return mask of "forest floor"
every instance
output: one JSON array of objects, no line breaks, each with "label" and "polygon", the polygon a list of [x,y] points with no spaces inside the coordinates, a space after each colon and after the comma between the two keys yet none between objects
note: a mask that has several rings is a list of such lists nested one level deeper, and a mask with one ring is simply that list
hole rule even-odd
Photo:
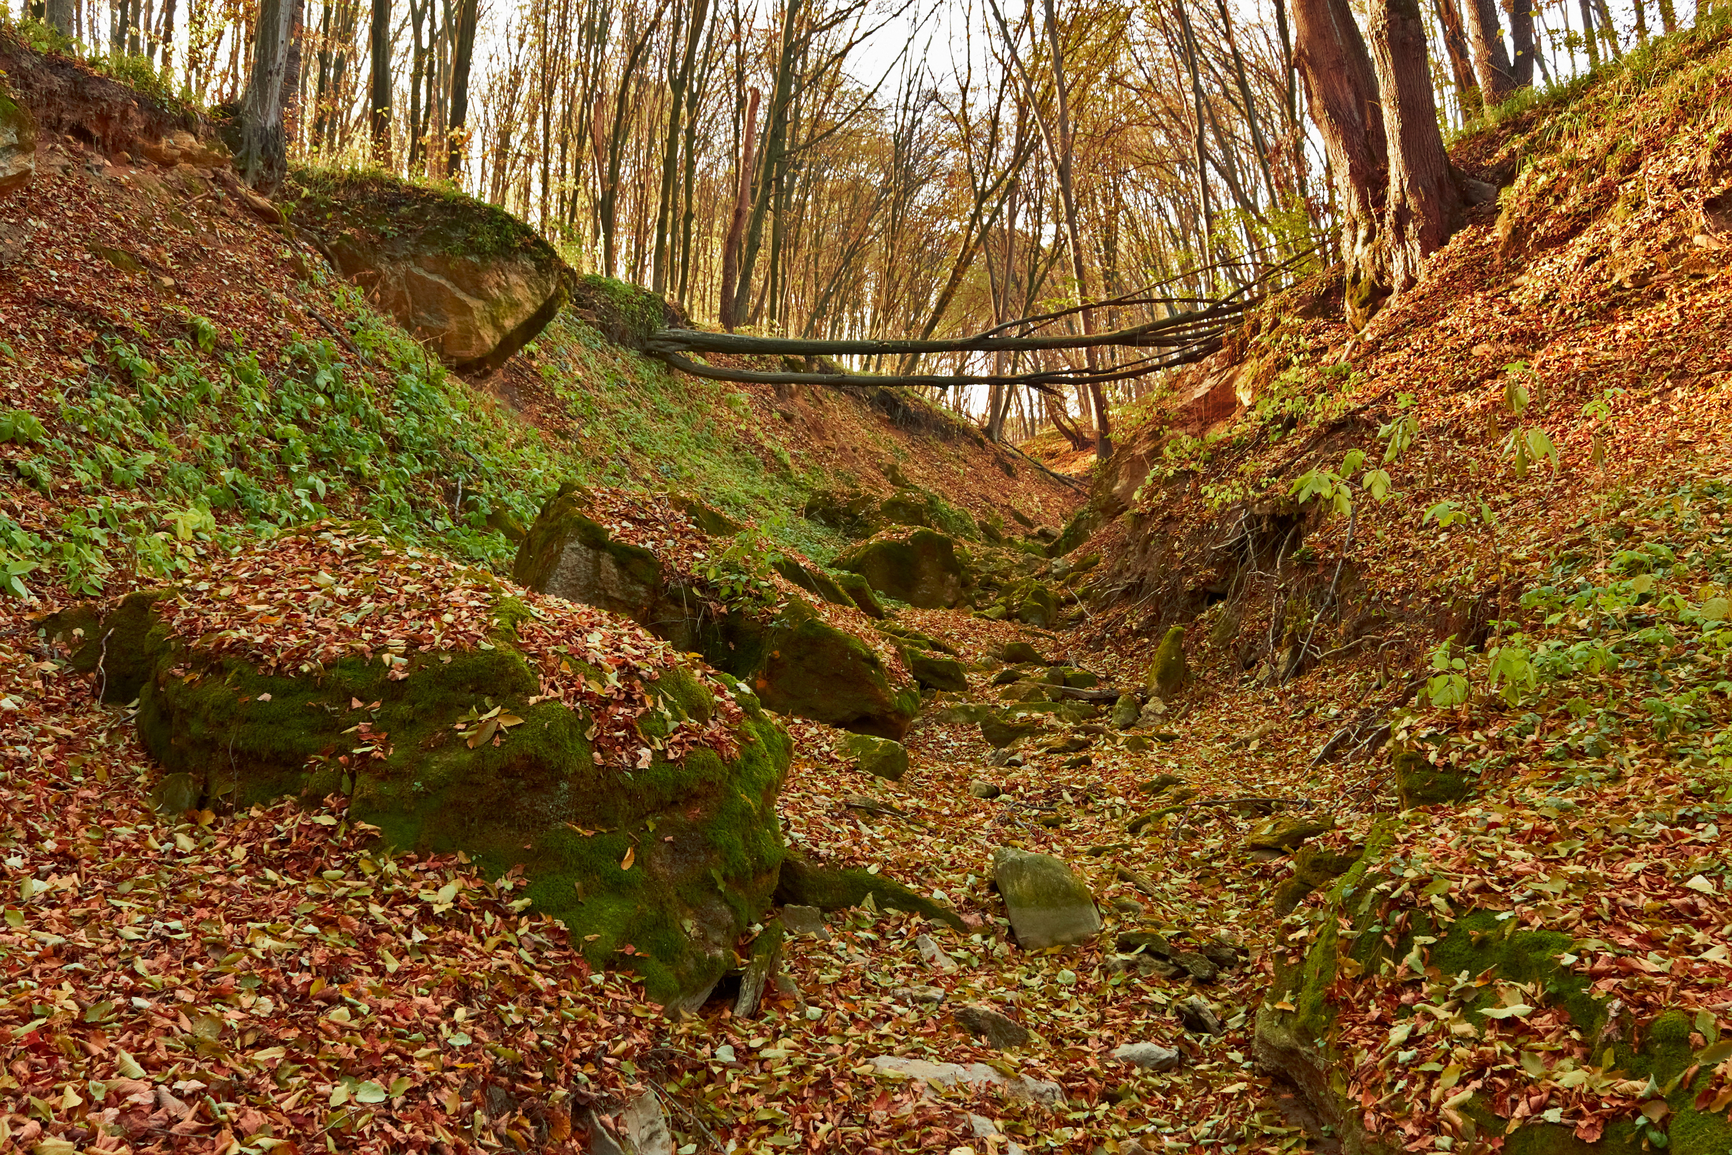
[{"label": "forest floor", "polygon": [[[1056,526],[1079,499],[1031,469],[1012,478],[987,455],[890,430],[826,397],[708,397],[731,440],[697,445],[670,432],[691,392],[576,329],[544,339],[488,392],[419,368],[420,354],[341,289],[299,277],[301,254],[214,203],[65,145],[39,190],[0,200],[1,235],[26,238],[32,259],[0,248],[0,418],[13,421],[0,454],[16,476],[0,493],[1,572],[39,600],[0,599],[0,1144],[34,1152],[585,1150],[590,1107],[609,1116],[646,1088],[662,1097],[680,1151],[1075,1152],[1328,1150],[1252,1060],[1252,1020],[1284,950],[1316,933],[1317,901],[1283,921],[1270,904],[1295,863],[1250,844],[1273,814],[1334,823],[1317,844],[1345,850],[1400,811],[1386,755],[1330,758],[1324,748],[1343,728],[1386,719],[1401,737],[1431,736],[1486,771],[1487,793],[1469,805],[1408,811],[1396,837],[1424,908],[1463,902],[1566,928],[1584,947],[1570,965],[1642,1014],[1686,1006],[1700,1056],[1732,1034],[1727,586],[1731,579],[1725,228],[1700,217],[1702,171],[1721,179],[1727,132],[1684,138],[1659,114],[1654,149],[1582,151],[1603,182],[1551,188],[1532,175],[1510,197],[1533,249],[1510,269],[1498,220],[1476,220],[1448,252],[1446,273],[1356,339],[1325,318],[1276,333],[1307,370],[1266,393],[1309,422],[1413,390],[1423,437],[1385,517],[1356,524],[1362,586],[1446,603],[1427,578],[1471,562],[1534,670],[1511,704],[1484,651],[1463,663],[1471,697],[1430,696],[1431,645],[1417,612],[1400,647],[1344,655],[1281,685],[1250,676],[1227,646],[1196,650],[1197,679],[1153,725],[1055,724],[1019,766],[996,763],[977,725],[945,720],[968,702],[1014,707],[993,683],[1002,644],[1020,639],[1124,687],[1140,684],[1155,642],[1133,597],[1075,631],[1037,631],[954,610],[903,611],[901,620],[953,646],[971,665],[969,692],[936,700],[908,739],[912,768],[894,784],[866,776],[834,752],[837,731],[791,721],[797,746],[781,809],[789,842],[817,859],[877,869],[955,908],[963,931],[895,911],[845,910],[783,949],[792,986],[738,1020],[723,1000],[669,1021],[628,975],[593,973],[554,926],[460,856],[386,855],[332,798],[323,806],[160,817],[129,708],[105,705],[35,628],[54,604],[174,578],[287,519],[370,514],[459,558],[500,565],[510,549],[446,489],[450,460],[474,461],[471,490],[524,518],[563,476],[687,485],[815,556],[841,545],[787,507],[821,484],[884,486],[891,462],[967,509],[1012,505]],[[1472,1047],[1389,1052],[1394,1014],[1416,990],[1371,987],[1348,1029],[1365,1060],[1345,1073],[1383,1137],[1415,1150],[1464,1150],[1454,1088],[1478,1086],[1590,1140],[1658,1102],[1646,1084],[1564,1078],[1559,1025],[1539,1000]],[[1365,444],[1390,408],[1346,439],[1216,441],[1216,457],[1173,474],[1161,507],[1102,529],[1103,586],[1148,574],[1137,536],[1182,535],[1211,515],[1204,487],[1234,481],[1252,443],[1293,476]],[[1007,844],[1058,855],[1088,882],[1107,926],[1098,942],[1046,952],[1016,947],[989,879],[992,850]],[[307,447],[288,409],[235,436],[251,395],[175,407],[217,363],[333,367],[324,392],[364,427],[389,414],[396,442]],[[1520,362],[1548,386],[1535,403],[1565,464],[1510,483],[1499,407]],[[1056,1102],[898,1075],[873,1062],[885,1056],[969,1064],[1058,1084]],[[1238,960],[1203,982],[1116,951],[1116,934],[1140,929]],[[957,1024],[956,1010],[987,1004],[1032,1032],[1020,1048],[995,1051]],[[1688,109],[1726,108],[1724,61],[1707,53]],[[1173,1047],[1179,1068],[1150,1072],[1110,1056],[1126,1042]],[[1411,529],[1447,500],[1505,526]],[[1339,517],[1309,538],[1323,577],[1350,540]],[[329,322],[374,360],[369,373],[319,344]],[[596,380],[620,386],[580,413],[576,393]],[[551,450],[568,422],[582,431],[577,449]],[[632,439],[640,411],[666,435]],[[754,476],[779,506],[751,507]],[[221,322],[210,349],[194,317]],[[1277,632],[1248,612],[1245,636]],[[397,467],[363,479],[359,460]],[[1616,449],[1590,468],[1598,436]],[[309,403],[285,383],[270,398]]]}]

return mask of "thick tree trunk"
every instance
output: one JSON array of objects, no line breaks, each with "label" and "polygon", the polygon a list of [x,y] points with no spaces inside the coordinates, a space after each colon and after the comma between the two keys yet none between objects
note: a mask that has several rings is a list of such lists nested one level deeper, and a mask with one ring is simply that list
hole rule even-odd
[{"label": "thick tree trunk", "polygon": [[[1500,104],[1512,96],[1516,88],[1512,67],[1499,24],[1496,0],[1464,0],[1464,5],[1467,30],[1474,52],[1476,68],[1484,101],[1488,107]],[[1423,24],[1419,25],[1422,38],[1420,47],[1423,51]]]},{"label": "thick tree trunk", "polygon": [[279,187],[286,170],[286,145],[283,121],[283,100],[291,36],[297,5],[296,0],[261,0],[257,14],[252,67],[241,105],[241,145],[235,165],[245,182],[267,196]]},{"label": "thick tree trunk", "polygon": [[390,124],[391,92],[391,0],[372,0],[369,34],[370,72],[368,118],[374,161],[389,167],[391,155]]},{"label": "thick tree trunk", "polygon": [[1461,205],[1440,133],[1427,60],[1424,26],[1417,0],[1369,0],[1368,31],[1382,93],[1389,168],[1385,247],[1390,288],[1397,294],[1419,281],[1425,258],[1443,246],[1458,221]]},{"label": "thick tree trunk", "polygon": [[736,298],[740,258],[751,195],[755,150],[756,123],[760,99],[760,91],[754,87],[749,93],[745,116],[738,184],[731,220],[722,255],[721,290],[719,305],[719,321],[728,332],[732,332],[738,323]]},{"label": "thick tree trunk", "polygon": [[452,64],[451,92],[447,134],[446,173],[449,179],[461,183],[463,163],[467,150],[466,126],[469,79],[478,19],[478,0],[460,0],[455,48]]},{"label": "thick tree trunk", "polygon": [[1357,328],[1369,320],[1388,291],[1377,242],[1387,183],[1387,148],[1377,83],[1363,39],[1346,0],[1290,0],[1297,66],[1304,81],[1313,118],[1322,137],[1337,195],[1337,212],[1341,227],[1341,255],[1346,272],[1348,318]]},{"label": "thick tree trunk", "polygon": [[1513,48],[1512,75],[1517,89],[1529,87],[1533,84],[1536,56],[1534,0],[1514,0],[1511,12],[1511,39]]}]

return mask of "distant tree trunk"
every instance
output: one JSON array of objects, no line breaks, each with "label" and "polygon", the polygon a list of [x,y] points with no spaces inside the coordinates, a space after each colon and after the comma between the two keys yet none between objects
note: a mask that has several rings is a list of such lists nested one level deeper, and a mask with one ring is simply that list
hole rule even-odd
[{"label": "distant tree trunk", "polygon": [[1387,180],[1387,147],[1377,82],[1363,39],[1346,0],[1291,0],[1296,60],[1306,88],[1311,114],[1323,139],[1336,194],[1349,319],[1356,328],[1368,321],[1389,291],[1377,244]]},{"label": "distant tree trunk", "polygon": [[[1496,0],[1464,0],[1467,31],[1473,48],[1482,96],[1487,107],[1500,104],[1513,95],[1516,86],[1510,61],[1499,24]],[[1419,26],[1423,37],[1423,25]]]},{"label": "distant tree trunk", "polygon": [[391,0],[372,0],[369,35],[370,75],[368,108],[370,132],[374,161],[389,167],[391,160],[390,120],[391,98]]},{"label": "distant tree trunk", "polygon": [[460,0],[456,38],[452,64],[450,110],[447,129],[447,154],[446,176],[454,182],[461,183],[463,162],[467,149],[466,126],[469,77],[476,33],[479,0]]},{"label": "distant tree trunk", "polygon": [[1589,61],[1590,70],[1598,69],[1600,62],[1592,5],[1592,0],[1578,0],[1583,26],[1583,38]]},{"label": "distant tree trunk", "polygon": [[241,101],[241,144],[235,164],[245,182],[267,195],[279,188],[286,170],[286,145],[283,120],[285,81],[297,0],[261,0],[257,13],[252,64],[248,84]]},{"label": "distant tree trunk", "polygon": [[756,123],[761,95],[757,88],[751,88],[745,115],[738,183],[729,229],[724,244],[722,259],[719,321],[727,331],[733,332],[739,320],[736,299],[739,264],[751,194],[755,151]]},{"label": "distant tree trunk", "polygon": [[174,27],[177,7],[176,0],[164,0],[158,33],[156,39],[160,52],[161,66],[166,69],[172,64]]},{"label": "distant tree trunk", "polygon": [[74,35],[75,0],[46,0],[43,10],[42,19],[52,28],[61,35],[70,38]]},{"label": "distant tree trunk", "polygon": [[1534,0],[1514,0],[1511,12],[1511,38],[1513,49],[1512,76],[1517,89],[1529,87],[1533,84],[1536,56]]},{"label": "distant tree trunk", "polygon": [[[1441,29],[1445,50],[1449,60],[1463,120],[1475,120],[1483,110],[1483,101],[1471,54],[1464,31],[1464,25],[1456,0],[1434,0],[1434,5]],[[1524,4],[1528,0],[1517,0]]]},{"label": "distant tree trunk", "polygon": [[1658,7],[1664,34],[1670,35],[1676,31],[1677,27],[1674,0],[1658,0]]},{"label": "distant tree trunk", "polygon": [[1424,26],[1417,0],[1369,0],[1368,31],[1382,93],[1389,169],[1385,246],[1390,288],[1398,294],[1418,281],[1425,258],[1443,246],[1458,221],[1461,205],[1440,133],[1427,60]]}]

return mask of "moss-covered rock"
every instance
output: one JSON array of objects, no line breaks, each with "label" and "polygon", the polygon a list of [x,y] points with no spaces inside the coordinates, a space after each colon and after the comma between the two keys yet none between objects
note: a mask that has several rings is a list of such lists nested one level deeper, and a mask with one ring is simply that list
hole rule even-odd
[{"label": "moss-covered rock", "polygon": [[855,538],[868,536],[885,526],[876,496],[860,490],[820,490],[812,493],[802,508],[801,513],[805,518]]},{"label": "moss-covered rock", "polygon": [[1474,790],[1472,780],[1458,767],[1434,765],[1423,752],[1416,750],[1397,750],[1392,758],[1398,792],[1403,806],[1407,808],[1437,804],[1459,802],[1470,796]]},{"label": "moss-covered rock", "polygon": [[997,603],[1004,608],[1003,618],[1022,622],[1040,629],[1052,627],[1058,619],[1060,600],[1048,585],[1033,579],[1025,579],[1014,584],[1001,593]]},{"label": "moss-covered rock", "polygon": [[960,693],[968,690],[967,667],[959,660],[942,657],[910,647],[904,651],[905,661],[918,684],[929,689]]},{"label": "moss-covered rock", "polygon": [[884,875],[861,869],[834,869],[813,862],[797,852],[789,852],[783,861],[775,893],[777,904],[811,906],[823,911],[831,911],[864,905],[869,896],[878,908],[913,912],[961,931],[967,926],[954,910]]},{"label": "moss-covered rock", "polygon": [[998,657],[1005,662],[1015,664],[1028,664],[1047,665],[1047,661],[1033,645],[1025,641],[1013,641],[1004,644],[998,651]]},{"label": "moss-covered rock", "polygon": [[513,579],[527,588],[602,608],[644,623],[663,592],[661,565],[651,551],[614,540],[606,529],[586,515],[587,497],[580,489],[554,498],[546,504],[528,531],[513,566]]},{"label": "moss-covered rock", "polygon": [[1110,719],[1114,728],[1122,730],[1130,729],[1136,725],[1141,711],[1141,703],[1134,693],[1124,693],[1115,701],[1111,711]]},{"label": "moss-covered rock", "polygon": [[1072,517],[1058,536],[1046,549],[1047,555],[1056,558],[1066,556],[1084,544],[1103,523],[1100,513],[1092,504],[1080,510]]},{"label": "moss-covered rock", "polygon": [[908,750],[899,742],[864,734],[850,734],[842,739],[842,748],[854,761],[858,769],[873,776],[890,781],[898,781],[904,777],[909,767]]},{"label": "moss-covered rock", "polygon": [[760,669],[753,676],[753,686],[768,708],[866,734],[901,739],[919,710],[918,689],[911,683],[895,683],[883,660],[863,639],[829,624],[797,599],[779,614],[769,633],[768,651]]},{"label": "moss-covered rock", "polygon": [[1149,666],[1146,677],[1146,688],[1153,694],[1164,699],[1170,697],[1179,691],[1189,679],[1190,675],[1184,649],[1185,630],[1180,626],[1173,626],[1168,630]]},{"label": "moss-covered rock", "polygon": [[833,576],[816,566],[807,566],[792,558],[780,558],[772,565],[775,570],[792,583],[832,604],[856,608],[856,604],[852,598]]},{"label": "moss-covered rock", "polygon": [[527,225],[498,208],[449,189],[431,189],[380,173],[298,169],[282,192],[295,226],[316,240],[341,275],[361,286],[375,305],[433,347],[443,361],[461,371],[491,372],[541,332],[567,302],[569,270],[552,247]]},{"label": "moss-covered rock", "polygon": [[[642,973],[654,998],[678,1006],[699,998],[732,963],[732,945],[769,903],[783,851],[774,805],[789,759],[789,740],[749,694],[738,694],[640,629],[605,615],[515,590],[490,577],[371,542],[310,542],[303,536],[235,560],[228,571],[150,601],[135,596],[102,623],[100,636],[125,645],[128,668],[147,670],[137,697],[140,740],[168,775],[162,795],[176,809],[194,798],[245,806],[278,798],[348,794],[348,816],[378,827],[384,843],[407,850],[469,853],[494,874],[521,867],[534,905],[565,922],[577,947],[595,964],[625,965]],[[267,576],[244,597],[280,603],[275,625],[252,632],[250,609],[212,602],[256,572]],[[442,612],[459,619],[441,639],[432,625]],[[377,634],[342,624],[351,613]]]},{"label": "moss-covered rock", "polygon": [[1091,893],[1078,876],[1061,859],[1003,846],[994,853],[992,864],[994,881],[1004,901],[1019,946],[1029,950],[1086,942],[1100,931],[1102,923]]},{"label": "moss-covered rock", "polygon": [[570,308],[575,315],[597,330],[612,343],[631,349],[642,350],[651,335],[662,328],[683,325],[685,321],[681,313],[662,296],[640,286],[597,274],[587,274],[570,279]]},{"label": "moss-covered rock", "polygon": [[849,597],[855,606],[868,616],[877,620],[883,620],[887,617],[885,611],[868,581],[863,576],[851,572],[843,571],[832,575],[836,582]]},{"label": "moss-covered rock", "polygon": [[948,608],[956,605],[962,595],[964,568],[951,538],[931,530],[920,529],[906,536],[878,539],[855,548],[836,560],[839,567],[862,575],[877,592],[920,608]]},{"label": "moss-covered rock", "polygon": [[990,715],[981,719],[978,724],[983,738],[993,748],[1007,748],[1024,739],[1032,736],[1044,729],[1040,718],[1031,716],[1020,710],[996,710]]},{"label": "moss-covered rock", "polygon": [[3,73],[0,73],[0,196],[25,186],[34,176],[37,129],[35,121],[29,109],[15,98],[8,87]]}]

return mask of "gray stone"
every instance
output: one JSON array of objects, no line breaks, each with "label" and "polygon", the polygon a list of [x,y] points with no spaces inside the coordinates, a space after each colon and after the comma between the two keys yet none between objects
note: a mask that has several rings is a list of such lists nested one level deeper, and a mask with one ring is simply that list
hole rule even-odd
[{"label": "gray stone", "polygon": [[976,799],[989,800],[998,798],[1004,793],[1001,787],[994,783],[986,780],[976,779],[969,784],[969,794]]},{"label": "gray stone", "polygon": [[946,973],[952,973],[959,969],[953,959],[929,935],[921,934],[915,940],[915,946],[921,957],[928,967]]},{"label": "gray stone", "polygon": [[976,1138],[988,1138],[1000,1135],[1003,1133],[994,1121],[983,1116],[970,1113],[967,1118],[972,1136]]},{"label": "gray stone", "polygon": [[943,1002],[947,996],[947,992],[936,986],[923,985],[910,987],[906,986],[893,988],[891,992],[892,999],[905,1003],[919,1003],[935,1005]]},{"label": "gray stone", "polygon": [[1087,941],[1100,931],[1102,923],[1089,890],[1067,864],[1055,857],[1004,847],[995,852],[992,865],[995,882],[1004,901],[1019,946],[1032,950]]},{"label": "gray stone", "polygon": [[187,812],[198,809],[203,792],[201,783],[190,773],[179,772],[165,775],[152,793],[151,800],[153,807],[160,813],[166,816],[178,818]]},{"label": "gray stone", "polygon": [[1196,981],[1206,983],[1213,982],[1218,977],[1219,969],[1213,962],[1201,953],[1189,951],[1174,951],[1171,956],[1173,962],[1185,968]]},{"label": "gray stone", "polygon": [[1150,1070],[1161,1072],[1176,1069],[1180,1064],[1182,1056],[1177,1050],[1152,1043],[1128,1043],[1118,1047],[1111,1052],[1111,1057]]},{"label": "gray stone", "polygon": [[799,936],[809,935],[825,941],[832,937],[820,909],[813,906],[792,904],[784,906],[781,910],[781,917],[784,927],[788,933]]},{"label": "gray stone", "polygon": [[634,1100],[620,1113],[616,1126],[611,1132],[593,1111],[590,1115],[590,1155],[674,1155],[674,1143],[656,1093],[649,1091]]},{"label": "gray stone", "polygon": [[1186,1029],[1194,1033],[1217,1035],[1224,1033],[1225,1026],[1209,1004],[1201,998],[1193,995],[1177,1005],[1176,1010]]},{"label": "gray stone", "polygon": [[916,1058],[883,1055],[872,1058],[869,1062],[881,1073],[898,1075],[945,1087],[965,1086],[995,1089],[1008,1098],[1031,1100],[1041,1105],[1051,1107],[1064,1103],[1064,1091],[1059,1084],[1025,1075],[1006,1075],[984,1063],[962,1064],[930,1061]]},{"label": "gray stone", "polygon": [[0,78],[0,196],[26,185],[33,177],[36,165],[36,124],[30,112],[23,104],[16,102],[4,80]]},{"label": "gray stone", "polygon": [[909,765],[908,752],[900,742],[865,734],[848,734],[843,740],[844,749],[855,761],[860,770],[879,778],[891,781],[899,781],[907,772]]},{"label": "gray stone", "polygon": [[1143,705],[1136,721],[1136,725],[1140,727],[1151,727],[1159,725],[1165,720],[1166,710],[1165,702],[1159,697],[1151,696],[1147,702]]},{"label": "gray stone", "polygon": [[997,1011],[982,1005],[974,1004],[961,1007],[955,1013],[956,1020],[963,1028],[995,1049],[1004,1050],[1019,1048],[1026,1045],[1030,1039],[1030,1032],[1024,1027]]},{"label": "gray stone", "polygon": [[1129,729],[1137,724],[1142,707],[1134,694],[1126,693],[1117,699],[1112,709],[1110,719],[1113,726],[1121,730]]},{"label": "gray stone", "polygon": [[1140,917],[1147,909],[1143,903],[1133,898],[1121,896],[1113,899],[1111,903],[1115,910],[1129,917]]}]

